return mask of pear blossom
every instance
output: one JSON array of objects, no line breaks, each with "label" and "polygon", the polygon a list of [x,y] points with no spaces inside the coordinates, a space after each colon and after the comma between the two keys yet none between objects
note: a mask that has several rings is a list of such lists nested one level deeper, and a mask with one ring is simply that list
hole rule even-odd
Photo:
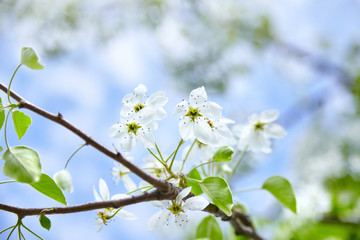
[{"label": "pear blossom", "polygon": [[[104,208],[106,209],[98,210],[98,211],[96,219],[98,221],[94,224],[100,227],[99,228],[98,232],[99,231],[101,230],[103,225],[107,225],[108,223],[115,215],[121,218],[123,218],[129,220],[134,220],[137,218],[134,214],[123,209],[120,210],[112,208]],[[129,198],[129,196],[124,194],[116,194],[114,195],[110,198],[108,187],[106,183],[103,179],[100,178],[99,183],[99,190],[100,196],[98,193],[95,188],[94,186],[93,189],[93,193],[96,201],[118,200],[120,199]]]},{"label": "pear blossom", "polygon": [[248,150],[256,153],[258,152],[269,153],[272,151],[271,147],[271,143],[270,139],[273,138],[278,139],[283,137],[286,135],[286,131],[280,125],[272,122],[278,119],[279,113],[275,110],[269,110],[263,112],[259,114],[252,114],[248,119],[248,123],[244,125],[237,125],[233,127],[234,135],[238,137],[238,148],[241,150]]},{"label": "pear blossom", "polygon": [[207,102],[207,94],[203,86],[198,88],[191,91],[189,99],[189,102],[184,100],[176,105],[174,112],[174,114],[179,116],[181,120],[179,124],[179,131],[181,136],[184,141],[197,139],[201,142],[205,144],[210,144],[213,137],[213,129],[211,125],[211,121],[217,119],[221,118],[222,110],[221,106],[213,102]]},{"label": "pear blossom", "polygon": [[204,198],[200,196],[189,197],[186,201],[182,200],[191,192],[191,186],[182,190],[177,196],[175,200],[154,201],[152,202],[154,206],[162,208],[162,209],[151,217],[148,222],[148,229],[153,230],[159,229],[165,225],[169,225],[169,224],[174,214],[174,221],[176,226],[184,230],[188,221],[188,216],[184,213],[188,210],[193,211],[198,210],[202,210],[208,206],[209,202]]},{"label": "pear blossom", "polygon": [[[122,102],[124,106],[122,107],[120,115],[122,120],[126,121],[126,120],[135,118],[135,116],[145,110],[149,111],[153,113],[153,120],[160,120],[166,117],[167,114],[163,107],[167,102],[169,98],[165,97],[165,92],[160,91],[153,94],[147,98],[146,97],[147,88],[142,83],[134,89],[134,93],[128,94],[123,98]],[[157,123],[153,122],[155,129],[157,128]],[[144,101],[145,97],[147,99]]]},{"label": "pear blossom", "polygon": [[[120,180],[122,180],[124,184],[125,189],[129,192],[131,192],[137,189],[137,187],[133,180],[132,180],[128,174],[132,172],[129,169],[122,165],[118,163],[114,163],[111,174],[113,175],[113,179],[116,185],[117,184],[118,184]],[[129,161],[131,161],[131,157],[127,157],[125,158]]]},{"label": "pear blossom", "polygon": [[154,114],[151,108],[143,109],[143,110],[134,116],[134,118],[125,119],[121,118],[121,122],[115,124],[109,129],[108,134],[111,137],[116,138],[120,138],[120,150],[124,152],[131,152],[135,146],[136,140],[139,140],[142,145],[146,148],[155,148],[155,140],[151,132],[156,127],[154,124]]}]

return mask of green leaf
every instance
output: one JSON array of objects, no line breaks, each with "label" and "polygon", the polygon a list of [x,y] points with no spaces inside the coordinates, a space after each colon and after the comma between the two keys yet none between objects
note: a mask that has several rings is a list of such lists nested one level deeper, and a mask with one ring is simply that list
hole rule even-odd
[{"label": "green leaf", "polygon": [[42,227],[48,230],[50,230],[51,226],[51,222],[49,218],[47,218],[44,214],[40,214],[39,221]]},{"label": "green leaf", "polygon": [[280,176],[272,176],[265,181],[262,187],[263,189],[267,190],[276,198],[286,207],[295,213],[297,212],[296,201],[295,195],[292,187],[288,180]]},{"label": "green leaf", "polygon": [[41,175],[41,166],[39,157],[36,151],[33,150],[24,146],[18,146],[16,147],[12,147],[6,150],[4,154],[2,155],[1,159],[5,160],[5,163],[2,169],[3,173],[8,177],[13,179],[19,182],[27,183],[31,183],[35,182],[39,180]]},{"label": "green leaf", "polygon": [[70,193],[73,192],[73,188],[71,176],[69,172],[65,169],[64,169],[60,171],[56,173],[55,173],[53,177],[55,182],[59,187],[65,191]]},{"label": "green leaf", "polygon": [[37,61],[39,60],[37,55],[33,49],[28,47],[23,47],[21,53],[21,64],[26,66],[34,70],[42,70],[44,67]]},{"label": "green leaf", "polygon": [[30,185],[37,190],[47,196],[65,205],[67,204],[66,201],[65,197],[62,192],[58,185],[54,182],[54,180],[47,175],[45,174],[41,174],[40,180],[34,183],[31,183]]},{"label": "green leaf", "polygon": [[5,115],[4,106],[3,108],[1,97],[0,100],[0,129],[1,129],[4,123],[5,119]]},{"label": "green leaf", "polygon": [[0,153],[1,151],[2,153],[3,149],[0,145]]},{"label": "green leaf", "polygon": [[232,155],[234,151],[231,147],[227,146],[222,146],[224,147],[220,147],[216,152],[213,157],[213,160],[217,162],[228,161],[230,161],[232,159]]},{"label": "green leaf", "polygon": [[21,112],[17,110],[12,112],[12,117],[15,130],[18,136],[19,140],[23,137],[26,132],[28,128],[31,124],[31,118],[22,112]]},{"label": "green leaf", "polygon": [[231,210],[233,206],[233,201],[232,194],[227,183],[223,178],[219,177],[206,177],[200,184],[200,186],[202,190],[214,204],[222,210],[226,215],[230,216],[231,214]]},{"label": "green leaf", "polygon": [[223,238],[222,232],[220,227],[215,218],[211,215],[202,220],[197,229],[196,235],[196,239],[201,239],[218,240],[222,240]]},{"label": "green leaf", "polygon": [[193,179],[201,181],[201,177],[199,171],[195,168],[186,175],[185,182],[187,186],[191,186],[192,188],[191,192],[192,191],[195,195],[199,195],[203,193],[199,184],[200,183],[191,179]]}]

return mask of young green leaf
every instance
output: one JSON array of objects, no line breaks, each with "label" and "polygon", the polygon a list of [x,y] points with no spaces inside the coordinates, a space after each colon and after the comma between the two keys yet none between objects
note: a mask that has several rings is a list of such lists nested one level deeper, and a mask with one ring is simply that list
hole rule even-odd
[{"label": "young green leaf", "polygon": [[48,230],[50,230],[51,226],[51,222],[49,218],[47,218],[44,214],[40,214],[39,221],[42,227]]},{"label": "young green leaf", "polygon": [[230,216],[231,214],[231,210],[233,206],[233,201],[232,194],[227,183],[223,178],[219,177],[206,177],[200,184],[200,186],[202,190],[214,204],[222,210],[226,215]]},{"label": "young green leaf", "polygon": [[1,151],[2,153],[3,149],[0,145],[0,153]]},{"label": "young green leaf", "polygon": [[47,175],[45,174],[41,174],[40,180],[34,183],[31,183],[30,185],[37,190],[47,196],[65,205],[67,204],[66,201],[65,197],[62,192],[58,185],[54,182],[54,180]]},{"label": "young green leaf", "polygon": [[65,169],[64,169],[60,171],[56,173],[55,173],[53,177],[55,182],[59,187],[65,191],[70,193],[73,192],[73,188],[71,176],[69,172]]},{"label": "young green leaf", "polygon": [[1,97],[0,100],[0,129],[1,129],[4,123],[5,119],[5,115],[4,106],[3,108]]},{"label": "young green leaf", "polygon": [[202,220],[197,229],[196,235],[196,239],[201,239],[218,240],[222,240],[223,238],[222,232],[220,227],[215,218],[211,215]]},{"label": "young green leaf", "polygon": [[22,112],[21,112],[17,110],[12,112],[12,117],[15,130],[18,136],[19,140],[23,137],[26,132],[28,128],[31,124],[31,118]]},{"label": "young green leaf", "polygon": [[41,171],[41,166],[39,157],[36,151],[33,150],[24,146],[18,146],[16,147],[12,147],[6,150],[4,154],[0,158],[6,161],[2,169],[3,173],[8,177],[14,179],[19,182],[28,183],[32,183],[37,181],[40,179]]},{"label": "young green leaf", "polygon": [[28,47],[23,47],[21,53],[21,64],[26,66],[34,70],[42,70],[44,67],[37,61],[39,60],[37,55],[33,49]]},{"label": "young green leaf", "polygon": [[296,201],[295,195],[292,187],[288,180],[280,176],[272,176],[265,181],[262,187],[263,189],[267,190],[276,198],[286,207],[295,213],[297,212]]},{"label": "young green leaf", "polygon": [[196,168],[195,168],[186,175],[185,182],[187,185],[192,187],[192,193],[196,194],[194,195],[199,195],[203,193],[199,184],[200,183],[191,179],[193,179],[201,181],[201,177],[200,174]]},{"label": "young green leaf", "polygon": [[232,155],[234,151],[233,150],[231,147],[227,146],[222,146],[224,147],[220,147],[216,152],[213,157],[213,160],[217,162],[228,161],[230,161],[232,159]]}]

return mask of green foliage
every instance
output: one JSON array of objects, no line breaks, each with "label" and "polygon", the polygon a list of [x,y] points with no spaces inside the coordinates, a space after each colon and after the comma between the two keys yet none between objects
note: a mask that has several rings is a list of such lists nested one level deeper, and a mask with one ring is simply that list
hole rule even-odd
[{"label": "green foliage", "polygon": [[51,222],[49,218],[47,218],[44,214],[40,214],[39,219],[39,221],[42,227],[48,230],[50,230],[51,226]]},{"label": "green foliage", "polygon": [[224,147],[220,147],[215,153],[213,157],[213,160],[217,162],[228,161],[230,161],[234,152],[232,148],[228,146],[222,146]]},{"label": "green foliage", "polygon": [[286,207],[295,213],[297,212],[296,201],[295,195],[292,187],[288,180],[280,176],[272,176],[265,181],[262,187],[263,189],[267,190],[276,198]]},{"label": "green foliage", "polygon": [[23,137],[26,132],[28,128],[31,124],[31,118],[24,113],[17,110],[12,112],[12,117],[15,130],[18,136],[19,140]]},{"label": "green foliage", "polygon": [[16,147],[12,147],[6,150],[4,154],[2,155],[1,159],[5,160],[5,163],[2,169],[3,173],[8,177],[14,179],[19,182],[28,183],[32,183],[36,182],[40,179],[41,173],[41,166],[39,157],[36,151],[33,150],[24,146],[18,146]]},{"label": "green foliage", "polygon": [[223,238],[222,232],[220,227],[215,218],[211,215],[202,220],[197,229],[196,235],[196,239],[201,239],[218,240],[222,240]]},{"label": "green foliage", "polygon": [[59,187],[65,191],[70,193],[73,192],[73,189],[71,176],[69,172],[65,169],[64,169],[60,171],[56,173],[55,173],[53,177],[55,182]]},{"label": "green foliage", "polygon": [[67,204],[66,201],[65,197],[62,192],[58,185],[54,182],[54,180],[47,175],[45,174],[41,174],[40,180],[34,183],[31,183],[30,185],[37,190],[47,196],[65,205]]},{"label": "green foliage", "polygon": [[0,129],[1,129],[4,123],[5,119],[5,115],[4,106],[3,108],[1,97],[0,100]]},{"label": "green foliage", "polygon": [[191,180],[193,179],[202,181],[200,180],[202,180],[200,175],[199,171],[195,168],[186,175],[185,182],[187,186],[191,186],[192,187],[191,191],[196,195],[199,195],[203,193],[203,192],[200,186],[198,181]]},{"label": "green foliage", "polygon": [[230,216],[233,205],[233,199],[232,194],[227,183],[223,178],[219,177],[206,177],[200,184],[200,186],[202,190],[213,203],[227,215]]},{"label": "green foliage", "polygon": [[26,66],[34,70],[42,70],[44,67],[37,61],[39,60],[37,55],[33,49],[28,47],[23,47],[21,53],[21,64]]},{"label": "green foliage", "polygon": [[0,145],[0,153],[1,151],[2,153],[3,149]]}]

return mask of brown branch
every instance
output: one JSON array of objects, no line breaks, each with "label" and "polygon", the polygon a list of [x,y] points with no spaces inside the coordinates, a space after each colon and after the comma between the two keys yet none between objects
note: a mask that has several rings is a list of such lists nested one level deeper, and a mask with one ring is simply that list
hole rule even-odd
[{"label": "brown branch", "polygon": [[[122,164],[135,174],[144,180],[156,187],[159,191],[166,192],[170,194],[175,190],[168,182],[155,178],[141,169],[131,162],[127,160],[119,153],[115,153],[110,150],[91,138],[79,129],[64,119],[62,115],[59,113],[56,115],[50,113],[28,102],[21,97],[13,91],[10,91],[10,96],[19,103],[19,108],[24,108],[29,110],[62,126],[66,128],[84,140],[86,144],[90,145],[107,156]],[[7,93],[8,89],[4,84],[0,82],[0,88],[3,92]]]}]

